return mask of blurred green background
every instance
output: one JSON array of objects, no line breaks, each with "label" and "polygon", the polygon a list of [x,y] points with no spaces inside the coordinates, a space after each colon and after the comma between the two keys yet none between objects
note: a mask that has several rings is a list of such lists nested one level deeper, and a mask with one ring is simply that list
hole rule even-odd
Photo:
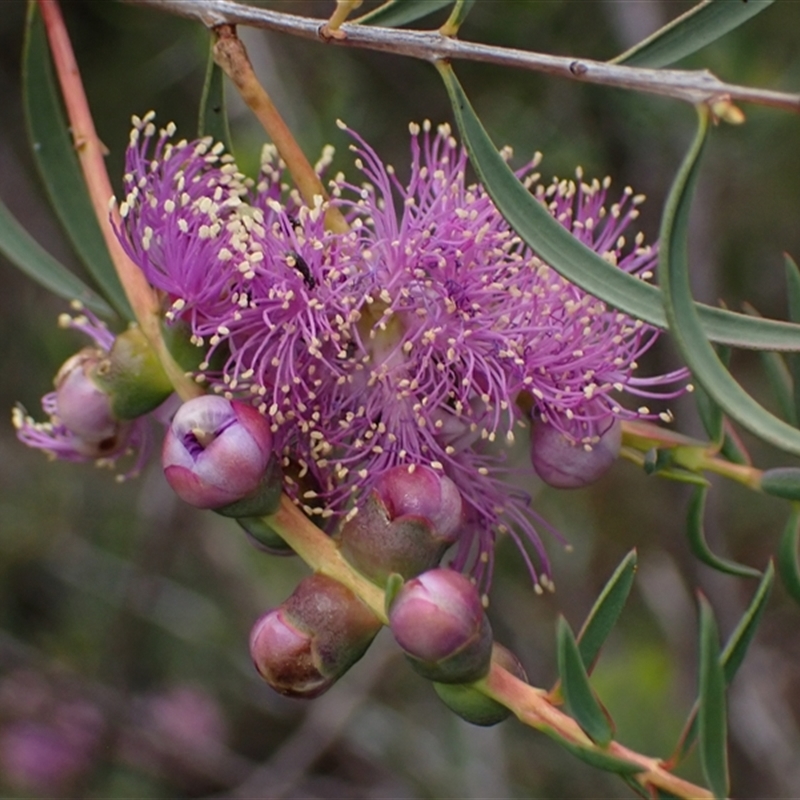
[{"label": "blurred green background", "polygon": [[[256,617],[288,596],[305,567],[294,560],[270,558],[251,549],[234,523],[188,508],[171,496],[156,462],[137,480],[118,486],[112,475],[89,466],[52,463],[17,442],[10,424],[0,428],[0,796],[7,797],[173,798],[184,797],[319,798],[611,798],[633,796],[621,781],[588,768],[541,735],[512,721],[491,729],[473,728],[450,714],[405,663],[385,631],[363,660],[331,692],[310,704],[278,697],[258,679],[249,662],[246,637]],[[559,612],[577,628],[618,561],[635,545],[641,567],[634,593],[594,675],[598,692],[616,719],[621,742],[654,755],[669,756],[695,695],[696,587],[710,596],[725,634],[734,626],[755,586],[702,567],[689,555],[683,524],[689,488],[648,477],[622,462],[595,487],[567,494],[542,489],[535,507],[573,543],[572,553],[548,540],[557,592],[537,598],[512,543],[500,542],[490,614],[498,639],[519,654],[533,683],[548,687],[555,678],[554,631]],[[544,151],[543,176],[571,175],[576,167],[649,195],[640,223],[652,242],[664,195],[691,135],[694,112],[678,102],[465,62],[456,71],[496,142],[512,144],[520,163],[535,150]],[[785,317],[782,251],[800,258],[800,125],[795,115],[747,106],[747,125],[716,130],[695,204],[691,248],[697,298],[738,308],[746,298],[766,315]],[[449,121],[449,103],[434,69],[427,63],[242,30],[257,71],[312,160],[326,143],[337,145],[336,169],[349,165],[346,138],[333,122],[341,117],[402,172],[407,161],[409,120]],[[119,185],[131,114],[155,109],[162,124],[172,118],[183,136],[194,136],[209,36],[201,26],[147,8],[100,0],[70,0],[62,4],[112,175]],[[800,612],[778,587],[751,652],[730,692],[731,764],[735,797],[794,797],[800,784]],[[461,32],[462,38],[582,57],[611,58],[692,4],[668,0],[478,0]],[[0,327],[2,331],[0,409],[20,401],[34,413],[61,362],[84,344],[80,335],[59,331],[54,322],[66,307],[1,260]],[[48,206],[31,160],[22,113],[19,70],[25,10],[23,0],[4,0],[0,25],[0,195],[31,233],[65,264],[81,271]],[[791,91],[800,86],[800,4],[784,1],[679,66],[710,69],[726,80]],[[760,567],[773,554],[787,508],[735,487],[715,483],[708,509],[707,534],[717,552]],[[247,169],[256,165],[264,135],[240,102],[228,95],[236,155]],[[750,390],[771,406],[758,356],[736,353],[733,366]],[[262,5],[322,18],[332,11],[333,0],[285,0]],[[690,397],[673,405],[680,431],[700,432]],[[646,366],[655,371],[677,364],[666,338]],[[746,439],[759,466],[783,465],[788,460]],[[695,756],[682,774],[702,780]],[[432,28],[447,16],[440,12],[424,22]]]}]

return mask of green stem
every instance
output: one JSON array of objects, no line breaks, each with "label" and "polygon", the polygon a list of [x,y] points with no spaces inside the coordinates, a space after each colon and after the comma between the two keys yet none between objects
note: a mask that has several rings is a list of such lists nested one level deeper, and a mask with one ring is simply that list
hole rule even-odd
[{"label": "green stem", "polygon": [[[654,448],[671,450],[673,465],[695,473],[710,472],[740,483],[756,491],[760,491],[760,487],[762,471],[752,466],[733,463],[718,456],[716,446],[685,436],[646,422],[623,422],[623,446],[642,453],[646,453]],[[630,459],[638,463],[639,459],[631,455]]]}]

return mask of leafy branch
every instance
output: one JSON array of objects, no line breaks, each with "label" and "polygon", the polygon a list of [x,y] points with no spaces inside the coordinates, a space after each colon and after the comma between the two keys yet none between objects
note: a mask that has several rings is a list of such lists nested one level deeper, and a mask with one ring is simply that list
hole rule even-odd
[{"label": "leafy branch", "polygon": [[446,36],[439,32],[378,27],[353,22],[341,24],[341,37],[325,36],[321,20],[247,5],[229,0],[125,0],[130,3],[146,6],[201,22],[208,27],[242,24],[288,34],[330,45],[361,48],[416,58],[430,62],[460,60],[488,63],[534,71],[567,79],[666,96],[694,104],[722,101],[747,102],[800,113],[800,95],[732,84],[720,80],[707,70],[699,71],[656,69],[547,54],[465,41]]}]

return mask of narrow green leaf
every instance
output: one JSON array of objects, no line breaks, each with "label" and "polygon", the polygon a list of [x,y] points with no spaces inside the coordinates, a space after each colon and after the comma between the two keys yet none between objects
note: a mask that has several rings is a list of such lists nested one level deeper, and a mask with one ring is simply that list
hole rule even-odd
[{"label": "narrow green leaf", "polygon": [[6,206],[0,200],[0,253],[27,275],[53,293],[68,300],[78,300],[93,311],[102,316],[109,317],[114,313],[110,306],[74,274],[54,258],[34,240],[13,216]]},{"label": "narrow green leaf", "polygon": [[623,776],[643,772],[645,768],[638,764],[609,754],[599,749],[581,746],[564,738],[552,729],[542,727],[543,731],[568,751],[581,760],[595,768],[621,775]]},{"label": "narrow green leaf", "polygon": [[[480,180],[509,224],[536,253],[563,277],[612,306],[657,327],[665,328],[667,324],[661,290],[611,265],[569,233],[520,182],[498,152],[475,113],[449,64],[436,62],[447,89],[461,137]],[[740,347],[771,350],[800,350],[800,326],[774,320],[759,319],[721,309],[698,304],[697,308],[706,334],[713,340]]]},{"label": "narrow green leaf", "polygon": [[[748,607],[726,643],[720,656],[720,660],[726,685],[731,683],[744,658],[757,629],[769,598],[774,580],[775,568],[771,561],[765,570],[760,583]],[[690,714],[672,761],[678,762],[689,752],[697,736],[697,719],[698,703],[696,702]]]},{"label": "narrow green leaf", "polygon": [[456,35],[476,0],[456,0],[454,7],[449,17],[440,30],[442,34],[450,36]]},{"label": "narrow green leaf", "polygon": [[417,20],[451,4],[454,0],[390,0],[372,11],[353,20],[357,23],[393,27],[401,26]]},{"label": "narrow green leaf", "polygon": [[[721,444],[724,437],[724,415],[721,409],[701,386],[697,386],[695,390],[695,401],[699,416],[709,438],[714,444]],[[721,361],[728,367],[732,352],[729,347],[721,345],[717,351]]]},{"label": "narrow green leaf", "polygon": [[698,132],[671,188],[663,213],[660,236],[659,269],[665,309],[670,330],[685,362],[691,370],[695,378],[727,415],[763,440],[787,452],[800,455],[800,432],[767,411],[743,390],[720,361],[703,330],[697,310],[692,300],[687,257],[687,241],[690,203],[698,173],[700,160],[706,143],[709,124],[708,108],[698,106],[699,124]]},{"label": "narrow green leaf", "polygon": [[214,44],[212,39],[209,50],[209,54],[204,84],[200,104],[198,124],[198,133],[199,137],[211,136],[215,142],[222,142],[227,152],[233,154],[225,103],[224,82],[224,73],[214,59],[213,50]]},{"label": "narrow green leaf", "polygon": [[764,572],[759,585],[747,609],[726,643],[720,656],[726,684],[730,684],[739,668],[745,656],[750,643],[756,631],[770,594],[774,580],[775,568],[771,561]]},{"label": "narrow green leaf", "polygon": [[687,532],[691,549],[696,558],[717,571],[741,577],[750,577],[761,578],[761,572],[753,568],[716,556],[709,547],[706,540],[703,522],[706,496],[709,488],[698,486],[693,491],[690,499],[687,517]]},{"label": "narrow green leaf", "polygon": [[778,552],[778,570],[782,581],[788,593],[800,605],[800,564],[798,560],[798,549],[800,545],[800,505],[794,504],[789,518],[784,529],[781,539]]},{"label": "narrow green leaf", "polygon": [[725,458],[733,463],[750,466],[752,465],[752,460],[741,438],[731,424],[729,420],[725,420],[723,425],[724,433],[724,438],[720,452]]},{"label": "narrow green leaf", "polygon": [[[785,271],[787,290],[789,318],[792,322],[800,323],[800,270],[795,262],[788,254],[784,254]],[[793,399],[796,419],[800,422],[800,355],[788,354],[787,361],[793,385]]]},{"label": "narrow green leaf", "polygon": [[[776,399],[781,418],[796,428],[798,424],[793,394],[793,379],[786,362],[782,354],[762,350],[759,354],[765,372],[772,396]],[[761,317],[758,311],[747,302],[745,306],[746,313],[756,317]],[[724,362],[727,368],[728,363]]]},{"label": "narrow green leaf", "polygon": [[708,601],[701,594],[700,599],[700,650],[698,732],[701,764],[708,784],[717,800],[723,800],[728,797],[727,728],[724,673],[719,658],[719,638],[716,622]]},{"label": "narrow green leaf", "polygon": [[123,290],[108,252],[87,191],[74,149],[54,79],[45,29],[36,5],[32,2],[29,7],[23,55],[23,87],[25,114],[36,163],[55,211],[78,255],[103,294],[124,317],[132,320],[133,314]]},{"label": "narrow green leaf", "polygon": [[770,495],[794,501],[800,501],[800,468],[792,467],[782,467],[764,471],[761,476],[760,485],[761,490]]},{"label": "narrow green leaf", "polygon": [[569,712],[592,740],[605,747],[613,738],[613,730],[605,713],[592,690],[581,654],[570,627],[564,618],[560,616],[557,629],[558,665],[563,695]]},{"label": "narrow green leaf", "polygon": [[724,35],[767,8],[775,0],[704,0],[610,62],[632,66],[655,68],[664,67],[693,53]]},{"label": "narrow green leaf", "polygon": [[637,551],[631,550],[619,565],[596,600],[577,637],[580,656],[585,670],[590,671],[604,642],[616,623],[628,597],[637,567]]},{"label": "narrow green leaf", "polygon": [[781,354],[774,352],[763,351],[759,353],[771,392],[776,401],[782,418],[792,426],[797,427],[797,418],[794,404],[792,380],[789,370]]}]

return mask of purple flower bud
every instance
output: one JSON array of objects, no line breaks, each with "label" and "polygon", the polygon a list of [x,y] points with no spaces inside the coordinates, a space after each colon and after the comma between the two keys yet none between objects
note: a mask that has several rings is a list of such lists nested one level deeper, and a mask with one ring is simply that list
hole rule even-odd
[{"label": "purple flower bud", "polygon": [[61,422],[77,437],[87,444],[96,444],[113,438],[117,435],[119,423],[112,414],[110,397],[90,378],[91,373],[106,356],[104,352],[96,348],[85,348],[65,362],[59,370],[55,378],[56,396],[56,413]]},{"label": "purple flower bud", "polygon": [[390,626],[396,640],[418,672],[429,679],[445,683],[463,683],[477,680],[485,675],[489,669],[492,649],[492,633],[476,586],[464,575],[449,569],[434,569],[409,581],[400,588],[389,611]]},{"label": "purple flower bud", "polygon": [[463,507],[462,498],[455,484],[447,477],[426,466],[413,466],[396,466],[384,472],[376,482],[374,489],[385,506],[390,520],[408,515],[424,518],[429,521],[437,536],[451,544],[456,541],[458,531],[462,523]]},{"label": "purple flower bud", "polygon": [[[507,707],[489,697],[469,684],[450,684],[434,682],[434,688],[439,697],[451,710],[470,723],[485,727],[494,725],[505,720],[511,713]],[[521,662],[510,650],[495,642],[492,647],[492,662],[497,664],[521,680],[527,682],[527,676]]]},{"label": "purple flower bud", "polygon": [[250,640],[251,655],[257,670],[272,688],[282,694],[294,697],[313,698],[324,692],[362,656],[381,626],[381,622],[358,597],[338,581],[321,574],[315,574],[302,580],[293,593],[282,605],[263,616],[252,629]]},{"label": "purple flower bud", "polygon": [[178,495],[187,502],[201,508],[219,508],[241,500],[257,490],[272,455],[272,437],[269,423],[256,409],[242,402],[207,395],[185,402],[176,413],[164,442],[162,458],[166,478]]},{"label": "purple flower bud", "polygon": [[535,471],[544,482],[556,488],[579,488],[597,481],[611,466],[619,455],[622,434],[620,420],[611,420],[604,432],[592,442],[573,442],[561,431],[552,424],[541,422],[534,423],[531,436],[531,458]]},{"label": "purple flower bud", "polygon": [[455,542],[463,520],[463,503],[459,491],[450,479],[425,466],[399,466],[388,470],[379,477],[372,492],[355,517],[344,524],[339,535],[342,554],[365,575],[379,584],[384,584],[391,573],[398,573],[405,578],[411,578],[438,565],[447,548]]}]

